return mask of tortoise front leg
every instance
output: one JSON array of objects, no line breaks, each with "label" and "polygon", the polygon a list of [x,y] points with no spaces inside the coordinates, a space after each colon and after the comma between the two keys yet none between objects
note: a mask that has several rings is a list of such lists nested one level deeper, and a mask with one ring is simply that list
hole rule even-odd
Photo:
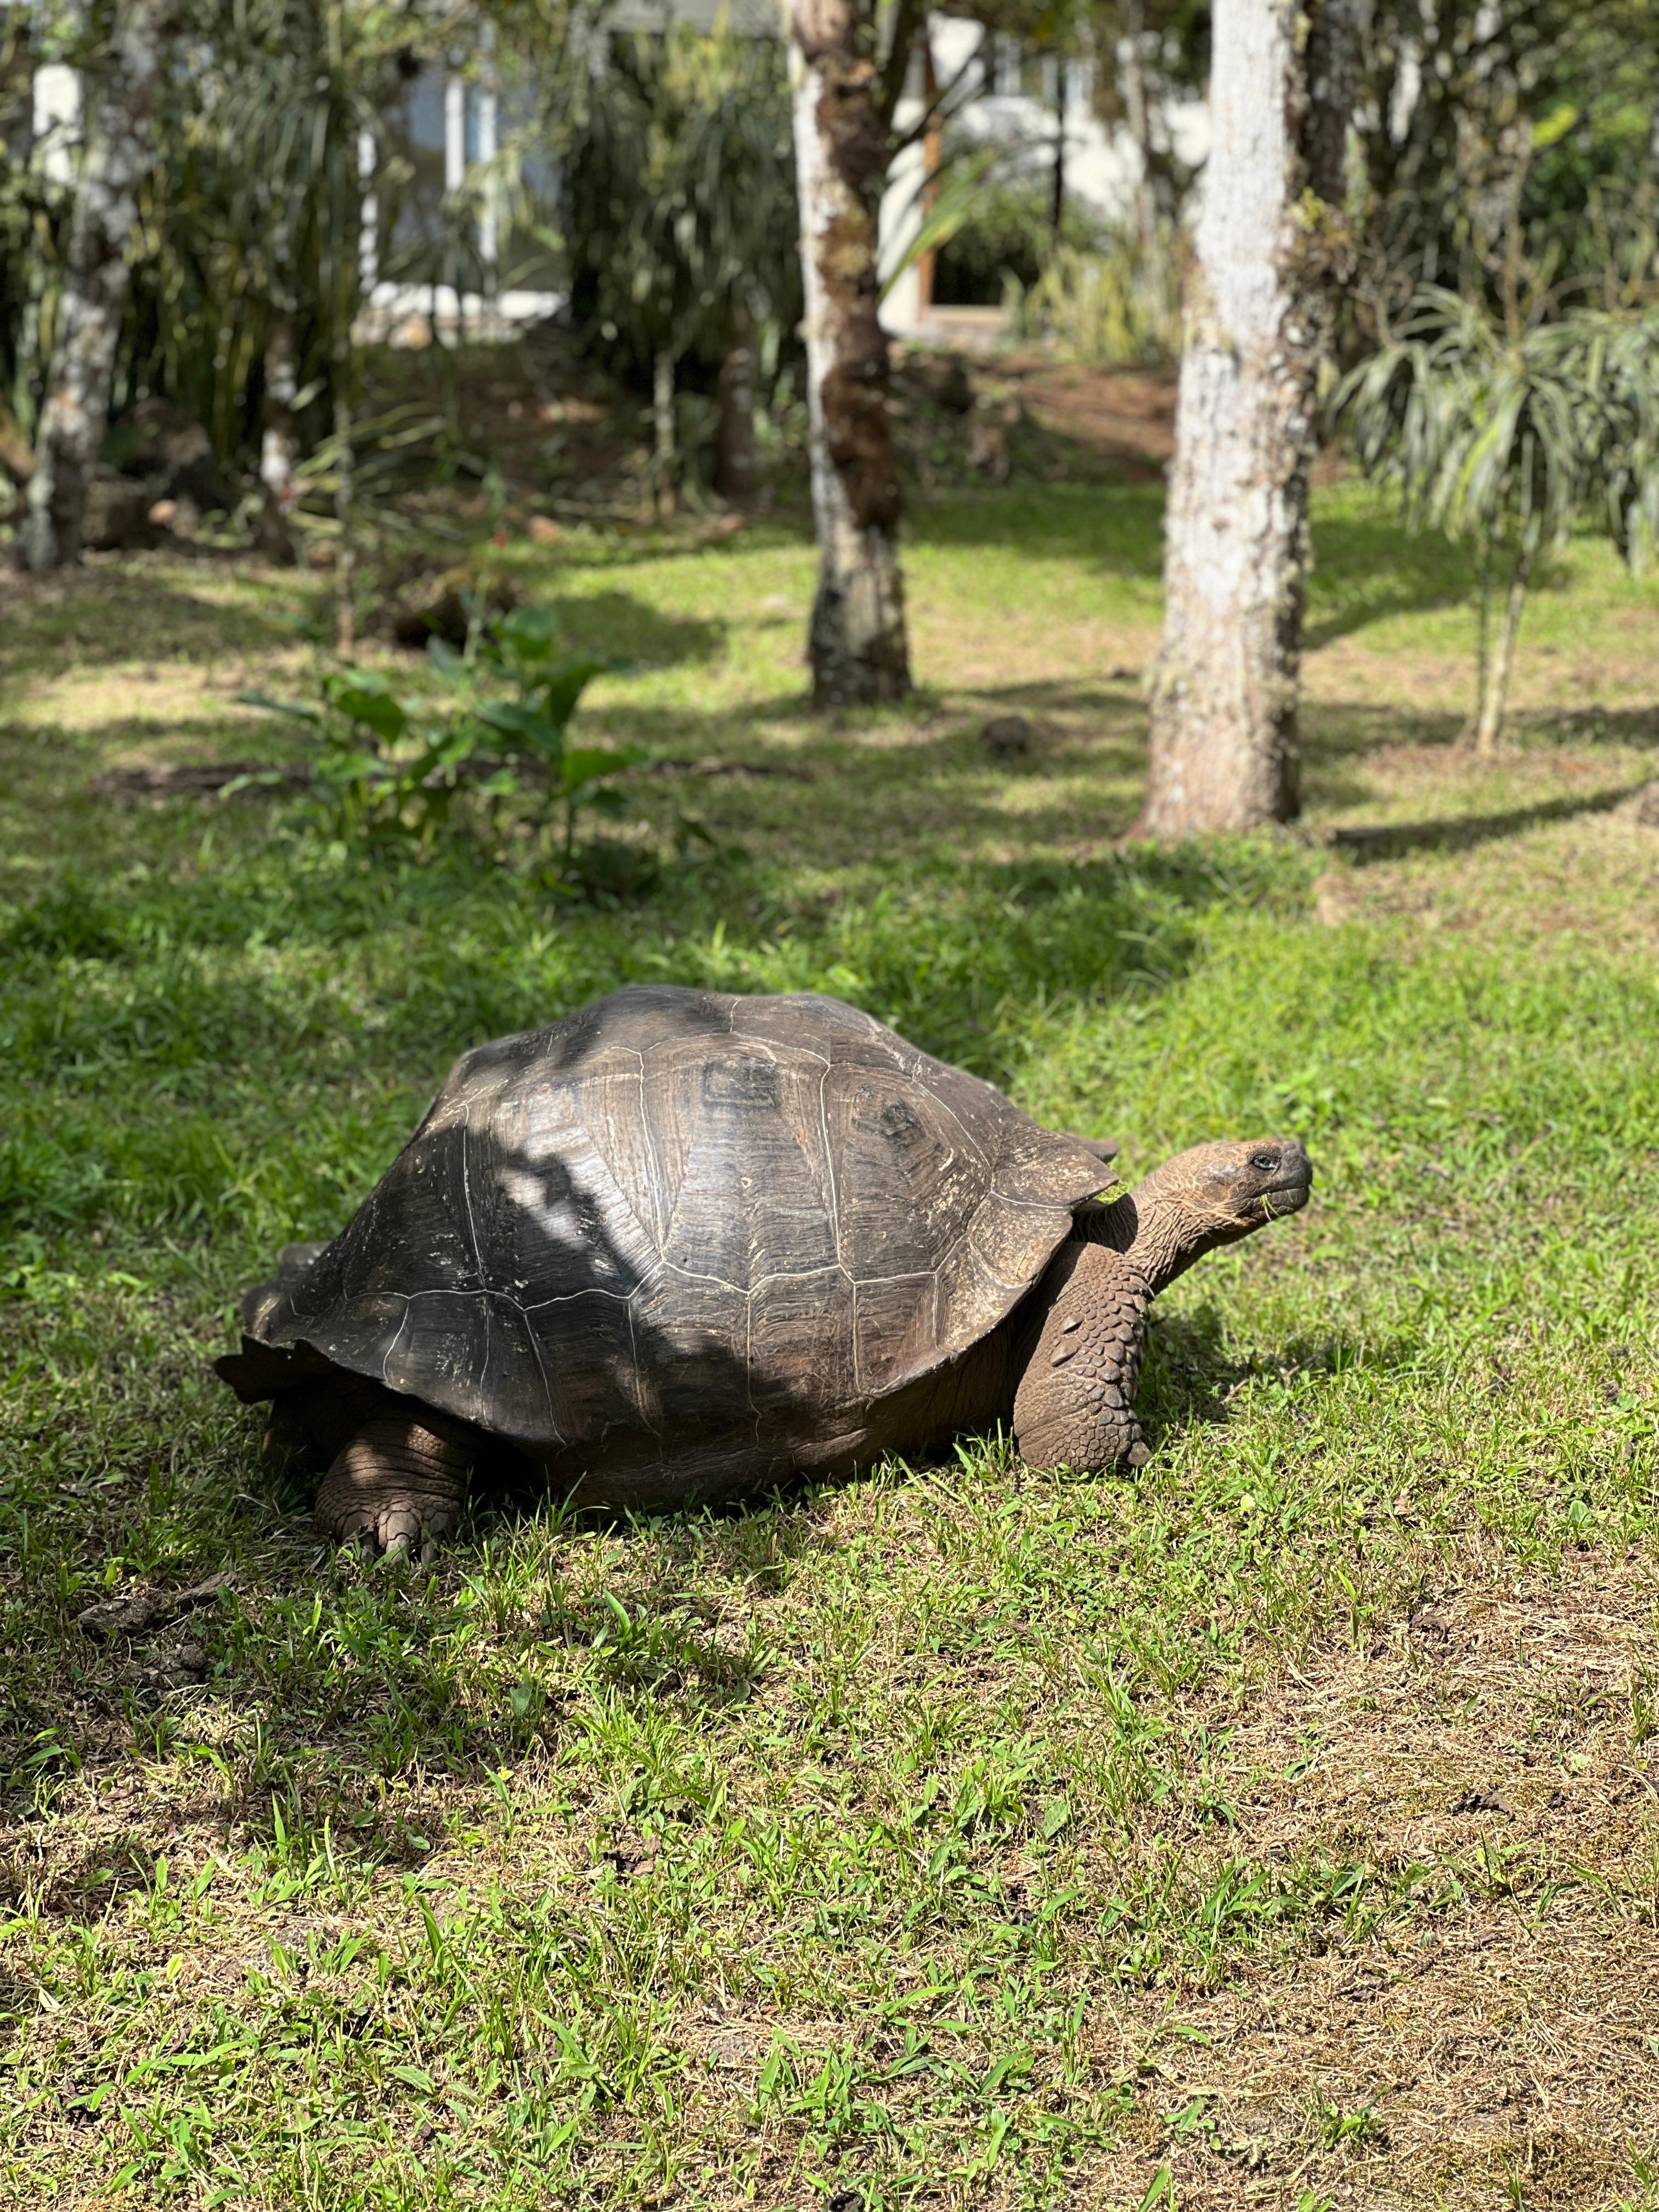
[{"label": "tortoise front leg", "polygon": [[458,1524],[475,1455],[458,1433],[440,1434],[433,1415],[423,1410],[377,1413],[363,1423],[336,1456],[318,1493],[313,1514],[320,1528],[343,1543],[356,1538],[386,1552],[418,1550],[453,1533]]},{"label": "tortoise front leg", "polygon": [[1151,1455],[1133,1410],[1145,1346],[1151,1289],[1124,1254],[1101,1244],[1072,1241],[1057,1254],[1040,1295],[1048,1302],[1040,1332],[1017,1389],[1013,1421],[1019,1450],[1028,1463],[1040,1468],[1065,1465],[1085,1473],[1143,1466]]}]

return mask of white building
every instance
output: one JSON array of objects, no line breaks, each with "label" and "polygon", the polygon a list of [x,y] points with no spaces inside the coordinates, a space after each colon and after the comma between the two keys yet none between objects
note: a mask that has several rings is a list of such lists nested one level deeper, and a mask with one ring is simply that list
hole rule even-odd
[{"label": "white building", "polygon": [[[938,13],[928,19],[928,58],[918,61],[895,119],[901,135],[913,129],[923,112],[928,61],[934,85],[944,91],[947,131],[952,137],[1008,150],[1006,167],[1024,175],[1050,177],[1060,161],[1066,198],[1084,202],[1104,218],[1128,218],[1141,178],[1140,152],[1128,131],[1105,126],[1095,112],[1093,63],[1076,60],[1065,64],[965,20]],[[927,142],[921,140],[902,150],[892,167],[881,209],[882,270],[887,283],[881,319],[890,331],[909,338],[960,338],[1000,319],[998,312],[938,308],[927,295],[927,264],[914,259],[902,267],[921,226],[930,157]],[[1194,96],[1158,106],[1157,125],[1182,162],[1197,167],[1209,149],[1208,112],[1205,100]]]},{"label": "white building", "polygon": [[[486,46],[468,70],[428,69],[416,76],[386,122],[410,173],[396,210],[381,210],[374,190],[375,139],[365,132],[362,152],[367,198],[363,231],[364,336],[422,338],[436,325],[441,334],[496,335],[554,313],[562,302],[544,267],[524,281],[523,256],[505,237],[493,185],[504,131],[500,98],[491,81]],[[895,122],[902,136],[921,118],[928,83],[944,91],[944,125],[950,137],[1006,149],[1004,173],[1050,176],[1060,158],[1066,194],[1109,216],[1127,215],[1139,178],[1139,152],[1127,131],[1106,128],[1095,113],[1091,64],[1039,53],[965,20],[939,13],[928,19],[927,53],[918,55]],[[940,144],[935,132],[905,147],[895,160],[879,213],[884,325],[907,338],[960,338],[1000,320],[995,309],[939,309],[928,296],[931,258],[910,255],[924,216],[929,166]],[[32,155],[49,176],[65,182],[73,173],[82,112],[78,72],[55,63],[34,72]],[[709,30],[721,14],[743,35],[780,37],[783,18],[776,0],[621,0],[611,21],[620,29],[651,29],[670,19]],[[1195,96],[1161,106],[1158,125],[1182,161],[1196,166],[1208,147],[1207,111]],[[556,192],[551,169],[544,175],[532,181]]]}]

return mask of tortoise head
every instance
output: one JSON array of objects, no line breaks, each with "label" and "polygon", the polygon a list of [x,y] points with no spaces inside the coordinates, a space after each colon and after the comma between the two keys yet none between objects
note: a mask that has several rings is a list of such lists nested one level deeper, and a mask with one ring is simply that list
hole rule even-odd
[{"label": "tortoise head", "polygon": [[1132,1250],[1155,1289],[1160,1289],[1206,1253],[1249,1235],[1277,1218],[1299,1211],[1308,1201],[1312,1179],[1311,1165],[1301,1142],[1282,1137],[1207,1143],[1190,1148],[1155,1169],[1131,1194],[1137,1222]]}]

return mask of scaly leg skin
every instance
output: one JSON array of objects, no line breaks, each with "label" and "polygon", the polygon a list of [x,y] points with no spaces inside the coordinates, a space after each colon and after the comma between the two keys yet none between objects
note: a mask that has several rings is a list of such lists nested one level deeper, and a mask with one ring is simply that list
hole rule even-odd
[{"label": "scaly leg skin", "polygon": [[1123,1254],[1100,1244],[1073,1241],[1057,1255],[1044,1287],[1048,1309],[1015,1395],[1014,1425],[1020,1455],[1035,1468],[1065,1466],[1088,1473],[1144,1466],[1151,1456],[1133,1412],[1145,1345],[1151,1288]]},{"label": "scaly leg skin", "polygon": [[375,1549],[424,1555],[459,1525],[474,1453],[455,1436],[439,1434],[429,1414],[391,1413],[375,1415],[364,1423],[336,1456],[319,1489],[313,1512],[319,1528],[343,1543],[356,1540]]}]

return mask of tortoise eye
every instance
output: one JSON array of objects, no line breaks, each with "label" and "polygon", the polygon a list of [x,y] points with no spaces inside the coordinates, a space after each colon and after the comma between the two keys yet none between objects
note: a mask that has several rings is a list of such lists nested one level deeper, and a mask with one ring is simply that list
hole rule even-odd
[{"label": "tortoise eye", "polygon": [[1252,1157],[1249,1164],[1255,1169],[1266,1172],[1274,1170],[1279,1164],[1277,1155],[1270,1152],[1259,1152]]}]

